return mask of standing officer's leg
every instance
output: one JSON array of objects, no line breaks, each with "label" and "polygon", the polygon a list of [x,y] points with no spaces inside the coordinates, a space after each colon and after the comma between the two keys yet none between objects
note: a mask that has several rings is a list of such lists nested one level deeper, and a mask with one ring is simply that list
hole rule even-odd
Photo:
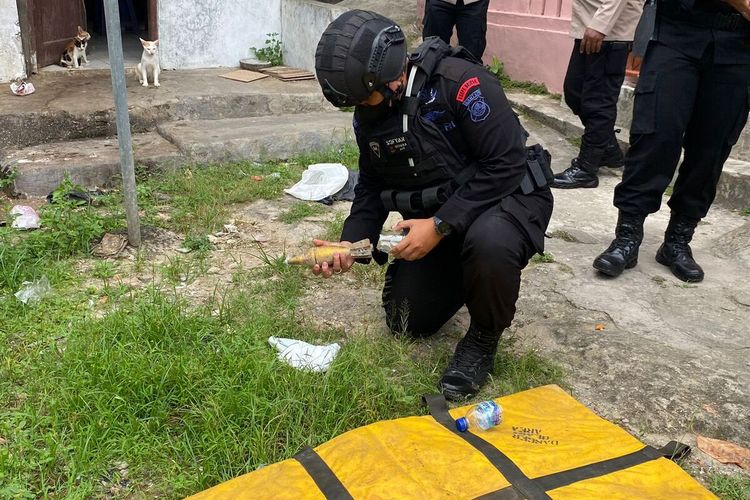
[{"label": "standing officer's leg", "polygon": [[[482,214],[470,227],[465,237],[461,258],[467,307],[471,316],[471,324],[465,336],[458,344],[451,360],[439,383],[441,391],[448,399],[458,399],[475,394],[484,383],[492,370],[500,336],[513,320],[520,285],[521,271],[535,251],[529,237],[516,220],[498,206]],[[539,204],[538,223],[541,239],[552,209],[551,196],[547,190],[546,194],[536,194],[537,200],[531,199],[528,203]]]},{"label": "standing officer's leg", "polygon": [[460,241],[446,239],[422,259],[415,261],[396,260],[390,264],[386,273],[383,295],[383,305],[386,315],[386,323],[394,334],[404,334],[414,337],[425,337],[433,334],[443,326],[457,311],[464,303],[464,298],[460,260]]},{"label": "standing officer's leg", "polygon": [[456,27],[457,31],[459,45],[463,46],[471,52],[477,59],[481,61],[486,45],[487,19],[487,13],[489,4],[489,0],[481,0],[467,5],[459,6],[464,1],[458,0],[457,7]]},{"label": "standing officer's leg", "polygon": [[657,253],[657,261],[671,268],[674,275],[683,281],[700,282],[704,276],[703,270],[693,259],[689,243],[699,220],[705,217],[715,196],[716,188],[723,166],[747,121],[750,104],[750,65],[719,65],[709,64],[703,70],[694,110],[684,138],[684,160],[680,167],[673,193],[668,203],[672,211],[664,242]]},{"label": "standing officer's leg", "polygon": [[643,236],[643,223],[647,215],[658,211],[662,196],[673,177],[680,155],[684,133],[692,113],[699,82],[699,61],[692,60],[680,52],[658,42],[651,42],[645,57],[636,91],[630,139],[630,148],[626,156],[622,182],[615,188],[614,204],[619,210],[615,239],[607,249],[594,260],[593,267],[608,276],[618,276],[624,269],[633,267],[637,264],[638,252]]},{"label": "standing officer's leg", "polygon": [[[553,187],[566,188],[597,187],[598,183],[597,171],[602,164],[617,166],[621,152],[614,138],[614,128],[617,110],[617,102],[624,77],[627,58],[627,44],[621,43],[605,42],[599,53],[582,55],[583,76],[580,88],[580,96],[574,104],[578,105],[577,112],[585,128],[579,154],[570,167],[554,177]],[[566,87],[566,102],[568,99],[568,87]]]},{"label": "standing officer's leg", "polygon": [[452,36],[455,23],[456,13],[456,6],[441,0],[426,0],[425,5],[425,13],[423,21],[423,39],[432,36],[437,36],[449,44]]}]

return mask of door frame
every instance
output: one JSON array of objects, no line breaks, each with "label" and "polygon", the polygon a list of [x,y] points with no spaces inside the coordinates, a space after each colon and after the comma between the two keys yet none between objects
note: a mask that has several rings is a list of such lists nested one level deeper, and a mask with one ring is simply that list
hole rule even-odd
[{"label": "door frame", "polygon": [[[16,0],[24,61],[27,76],[38,73],[39,70],[36,51],[36,41],[29,5],[29,0]],[[159,35],[158,22],[158,0],[147,0],[147,29],[150,40],[157,40]]]}]

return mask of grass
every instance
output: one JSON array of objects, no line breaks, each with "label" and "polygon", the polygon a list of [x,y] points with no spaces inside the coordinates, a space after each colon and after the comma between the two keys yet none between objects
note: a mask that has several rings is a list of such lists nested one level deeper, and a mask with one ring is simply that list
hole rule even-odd
[{"label": "grass", "polygon": [[555,263],[555,258],[551,253],[545,252],[542,254],[535,254],[530,260],[534,263]]},{"label": "grass", "polygon": [[741,216],[750,216],[750,207],[739,210],[739,215]]},{"label": "grass", "polygon": [[706,482],[710,490],[723,500],[747,500],[750,496],[750,476],[743,474],[738,474],[728,475],[717,473],[712,473],[706,478]]},{"label": "grass", "polygon": [[309,217],[320,215],[326,212],[326,207],[319,203],[299,201],[301,202],[296,202],[287,210],[280,215],[280,220],[287,224],[292,224],[297,223]]},{"label": "grass", "polygon": [[497,77],[500,81],[504,90],[514,90],[531,94],[550,96],[557,99],[562,97],[558,94],[550,93],[544,84],[527,81],[518,81],[511,79],[509,75],[505,72],[503,63],[498,58],[493,56],[492,63],[488,66],[488,70]]},{"label": "grass", "polygon": [[[437,342],[432,348],[386,335],[366,336],[313,326],[299,311],[298,300],[316,279],[303,269],[286,266],[281,259],[268,258],[261,267],[235,272],[232,283],[218,290],[204,303],[191,303],[168,287],[136,289],[121,282],[121,263],[94,261],[88,278],[75,271],[75,264],[106,229],[122,227],[116,194],[98,208],[60,204],[42,211],[50,225],[42,231],[22,234],[0,227],[0,498],[97,498],[115,494],[127,497],[183,497],[266,464],[288,458],[305,446],[317,445],[345,431],[375,421],[422,413],[420,394],[435,391],[435,383],[450,354],[450,343]],[[171,284],[187,283],[203,272],[212,253],[206,234],[219,227],[231,204],[275,197],[297,177],[307,160],[281,164],[241,164],[195,168],[147,178],[140,187],[146,212],[157,207],[159,193],[169,195],[169,208],[175,216],[168,222],[187,236],[185,245],[196,253],[170,256],[158,269]],[[562,370],[535,353],[517,349],[512,339],[504,342],[498,358],[498,370],[485,395],[498,395],[563,380]],[[344,347],[326,374],[303,373],[279,362],[266,340],[272,335],[297,338],[315,343],[340,342]],[[23,281],[48,276],[54,292],[35,307],[23,306],[12,295]],[[356,266],[363,284],[382,282],[383,267]],[[327,237],[338,238],[344,216],[329,222]],[[145,253],[137,253],[133,266],[139,270],[147,265]],[[280,172],[280,178],[267,181],[269,172]],[[265,175],[261,182],[246,179],[253,175]]]}]

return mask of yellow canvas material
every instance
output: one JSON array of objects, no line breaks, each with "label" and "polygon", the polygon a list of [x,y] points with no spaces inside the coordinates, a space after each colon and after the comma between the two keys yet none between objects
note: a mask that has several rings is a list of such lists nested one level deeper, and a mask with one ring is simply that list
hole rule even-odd
[{"label": "yellow canvas material", "polygon": [[[487,455],[458,433],[446,427],[448,421],[465,415],[470,406],[453,409],[443,416],[444,425],[431,415],[378,422],[345,433],[298,457],[274,464],[231,480],[191,497],[202,500],[225,499],[293,499],[348,498],[361,499],[424,498],[532,498],[575,499],[587,498],[628,499],[664,498],[701,499],[716,498],[676,464],[651,447],[647,447],[619,427],[599,417],[556,385],[548,385],[496,399],[503,409],[503,421],[498,427],[477,434],[494,453]],[[488,456],[497,457],[503,458],[494,463]]]}]

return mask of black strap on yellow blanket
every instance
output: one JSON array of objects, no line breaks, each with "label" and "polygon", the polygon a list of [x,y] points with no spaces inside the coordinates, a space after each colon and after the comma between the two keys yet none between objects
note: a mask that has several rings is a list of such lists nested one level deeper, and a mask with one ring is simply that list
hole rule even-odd
[{"label": "black strap on yellow blanket", "polygon": [[423,395],[423,402],[428,407],[433,418],[447,429],[471,445],[486,457],[489,461],[505,478],[517,492],[510,491],[494,498],[500,499],[525,498],[532,500],[541,499],[550,499],[542,487],[536,484],[528,477],[521,470],[516,464],[496,447],[478,436],[470,432],[460,433],[456,428],[454,419],[450,416],[445,398],[441,395]]},{"label": "black strap on yellow blanket", "polygon": [[[547,491],[566,486],[576,482],[598,477],[625,469],[660,458],[668,458],[676,461],[690,454],[690,447],[684,444],[673,441],[659,449],[648,446],[629,454],[591,464],[533,479],[532,482]],[[510,488],[505,488],[480,496],[477,500],[502,500],[514,497],[508,497]]]},{"label": "black strap on yellow blanket", "polygon": [[304,449],[294,457],[304,468],[314,481],[320,490],[328,500],[352,500],[353,498],[333,472],[323,460],[313,449],[308,447]]}]

